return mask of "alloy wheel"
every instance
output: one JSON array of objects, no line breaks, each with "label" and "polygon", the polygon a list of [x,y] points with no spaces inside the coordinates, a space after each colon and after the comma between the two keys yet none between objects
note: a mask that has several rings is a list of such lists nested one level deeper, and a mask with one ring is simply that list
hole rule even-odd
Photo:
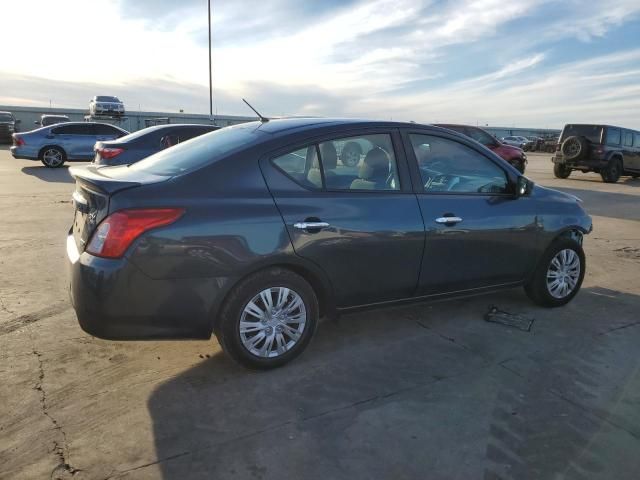
[{"label": "alloy wheel", "polygon": [[280,356],[293,348],[301,338],[307,322],[307,311],[301,296],[295,291],[285,287],[272,287],[262,291],[256,295],[247,303],[242,312],[239,324],[239,331],[242,344],[251,354],[263,358],[272,358]]},{"label": "alloy wheel", "polygon": [[581,267],[580,259],[577,253],[571,249],[563,249],[556,254],[551,261],[546,275],[548,292],[555,298],[563,299],[572,293],[576,287],[580,277]]},{"label": "alloy wheel", "polygon": [[63,162],[63,157],[61,152],[56,149],[52,148],[46,150],[43,155],[43,162],[46,166],[51,167],[56,167],[60,166]]}]

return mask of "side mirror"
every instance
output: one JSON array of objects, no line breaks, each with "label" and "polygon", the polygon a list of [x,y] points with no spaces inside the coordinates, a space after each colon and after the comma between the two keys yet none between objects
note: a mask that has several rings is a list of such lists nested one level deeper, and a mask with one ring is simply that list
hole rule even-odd
[{"label": "side mirror", "polygon": [[21,122],[21,120],[20,119],[16,119],[14,123],[16,124],[20,124]]},{"label": "side mirror", "polygon": [[515,197],[518,198],[522,196],[527,195],[530,191],[531,183],[526,177],[522,176],[518,176],[516,183]]},{"label": "side mirror", "polygon": [[34,125],[40,125],[40,122],[38,121],[34,121]]}]

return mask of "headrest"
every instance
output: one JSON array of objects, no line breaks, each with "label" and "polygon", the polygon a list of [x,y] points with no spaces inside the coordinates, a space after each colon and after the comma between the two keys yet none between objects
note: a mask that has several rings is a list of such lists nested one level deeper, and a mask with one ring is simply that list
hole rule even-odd
[{"label": "headrest", "polygon": [[326,142],[321,144],[320,145],[320,149],[323,166],[324,170],[334,170],[337,166],[337,162],[338,158],[336,149],[333,142]]},{"label": "headrest", "polygon": [[378,147],[375,147],[369,151],[365,157],[359,171],[359,178],[366,180],[375,180],[387,176],[389,172],[389,166],[390,160],[388,154],[382,149]]}]

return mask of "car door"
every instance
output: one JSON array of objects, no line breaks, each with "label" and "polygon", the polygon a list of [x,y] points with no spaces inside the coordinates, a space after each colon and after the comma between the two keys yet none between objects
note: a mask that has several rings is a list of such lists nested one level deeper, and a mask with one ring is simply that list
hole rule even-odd
[{"label": "car door", "polygon": [[[406,162],[397,130],[367,130],[330,135],[313,142],[307,142],[280,150],[261,161],[263,173],[286,225],[295,253],[323,269],[331,282],[338,307],[347,307],[388,301],[412,296],[418,280],[424,240],[424,227],[416,196],[412,192]],[[374,147],[362,155],[355,166],[351,159],[343,164],[338,156],[336,147],[349,142],[369,144]]]},{"label": "car door", "polygon": [[75,124],[65,124],[67,125],[56,126],[52,127],[46,137],[46,142],[62,147],[65,152],[68,159],[77,159],[79,154],[78,149],[78,143],[77,139],[79,131],[79,125]]},{"label": "car door", "polygon": [[518,175],[512,171],[504,161],[466,140],[438,132],[408,131],[403,133],[406,149],[409,153],[415,188],[425,224],[425,247],[417,295],[429,295],[455,292],[520,282],[532,270],[536,255],[538,225],[534,200],[527,196],[516,198],[514,188]]}]

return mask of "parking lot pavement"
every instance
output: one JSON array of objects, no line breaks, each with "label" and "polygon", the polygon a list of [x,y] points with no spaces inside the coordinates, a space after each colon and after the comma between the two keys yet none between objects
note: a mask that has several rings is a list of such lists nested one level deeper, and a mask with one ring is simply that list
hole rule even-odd
[{"label": "parking lot pavement", "polygon": [[[566,181],[553,178],[549,155],[531,154],[528,174],[534,181],[581,196],[594,218],[594,231],[585,241],[588,271],[581,293],[566,307],[549,311],[533,305],[520,290],[462,300],[364,312],[323,322],[312,345],[300,359],[282,369],[258,374],[241,369],[223,356],[216,341],[170,342],[109,342],[92,338],[80,330],[67,298],[64,245],[72,214],[70,196],[73,186],[66,169],[46,170],[34,162],[15,160],[0,146],[0,452],[0,478],[156,479],[210,478],[267,479],[275,478],[510,479],[635,479],[640,468],[640,275],[640,220],[638,207],[640,180],[623,179],[619,184],[603,184],[597,175],[575,173]],[[530,333],[482,321],[490,304],[536,318]]]}]

